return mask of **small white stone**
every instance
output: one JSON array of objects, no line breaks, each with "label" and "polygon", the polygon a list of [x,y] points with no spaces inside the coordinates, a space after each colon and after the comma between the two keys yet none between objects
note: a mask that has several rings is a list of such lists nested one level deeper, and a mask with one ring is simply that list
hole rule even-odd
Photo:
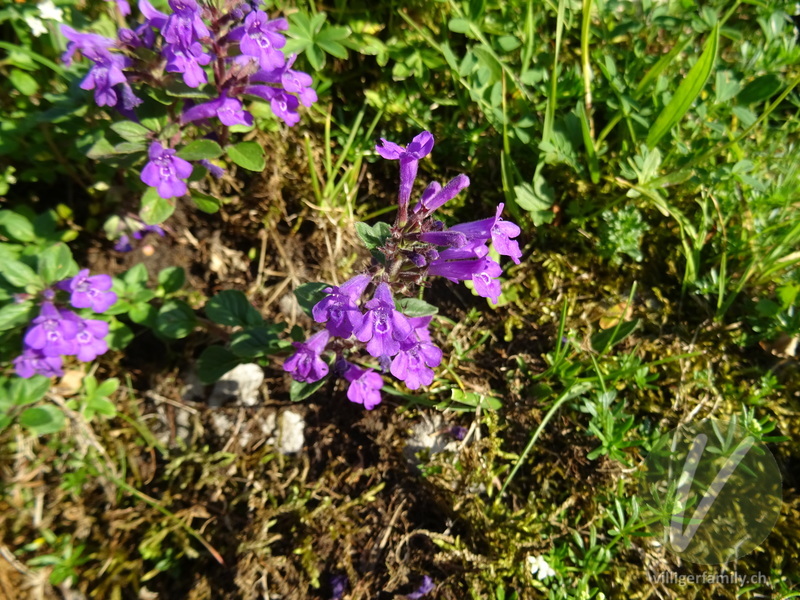
[{"label": "small white stone", "polygon": [[303,448],[304,444],[304,432],[305,422],[302,416],[290,410],[282,412],[278,419],[278,430],[277,449],[283,454],[292,454],[300,452]]},{"label": "small white stone", "polygon": [[408,462],[415,467],[419,466],[420,460],[417,454],[423,450],[427,450],[430,456],[444,452],[456,452],[460,444],[450,436],[442,415],[435,412],[431,418],[423,414],[423,420],[412,427],[412,433],[405,445],[404,454]]},{"label": "small white stone", "polygon": [[542,581],[545,579],[556,575],[556,573],[546,561],[543,556],[538,556],[534,557],[529,555],[527,561],[531,575],[536,575],[538,580]]},{"label": "small white stone", "polygon": [[62,9],[55,6],[52,0],[46,0],[38,4],[39,12],[42,19],[53,20],[59,22],[63,22],[64,18]]},{"label": "small white stone", "polygon": [[254,363],[248,363],[239,365],[222,376],[215,385],[209,400],[209,406],[213,408],[219,407],[230,398],[234,398],[236,404],[251,407],[259,404],[259,389],[264,379],[264,373],[262,367]]},{"label": "small white stone", "polygon": [[24,20],[31,30],[32,34],[36,37],[38,37],[46,33],[47,33],[47,29],[42,21],[38,18],[31,15],[25,15]]}]

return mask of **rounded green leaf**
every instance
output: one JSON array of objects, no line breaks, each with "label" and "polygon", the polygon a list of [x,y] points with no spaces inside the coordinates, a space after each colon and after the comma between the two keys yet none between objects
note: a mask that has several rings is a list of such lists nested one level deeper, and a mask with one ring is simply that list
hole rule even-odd
[{"label": "rounded green leaf", "polygon": [[455,33],[459,33],[464,34],[469,31],[470,25],[470,21],[464,18],[452,18],[448,23],[448,28]]},{"label": "rounded green leaf", "polygon": [[179,290],[185,283],[185,272],[183,268],[174,266],[172,267],[168,267],[159,272],[158,277],[159,284],[167,294],[173,293]]},{"label": "rounded green leaf", "polygon": [[156,319],[156,331],[166,337],[173,339],[180,339],[190,335],[196,324],[196,317],[191,307],[183,301],[175,300],[168,300],[161,308]]},{"label": "rounded green leaf", "polygon": [[177,156],[186,160],[199,160],[216,158],[222,155],[223,151],[222,147],[215,141],[207,139],[200,139],[192,142],[187,145],[178,152]]},{"label": "rounded green leaf", "polygon": [[261,171],[266,167],[266,162],[264,152],[261,146],[257,142],[249,141],[226,147],[227,155],[234,163],[243,168],[253,171]]},{"label": "rounded green leaf", "polygon": [[238,357],[229,350],[221,346],[210,346],[204,350],[199,359],[197,365],[197,372],[200,379],[203,384],[208,385],[214,383],[223,375],[244,361]]},{"label": "rounded green leaf", "polygon": [[195,190],[191,190],[191,197],[200,211],[210,214],[213,214],[219,211],[222,201],[214,196],[200,192]]},{"label": "rounded green leaf", "polygon": [[58,407],[50,405],[27,408],[20,416],[19,421],[21,425],[37,435],[43,435],[57,432],[62,430],[65,425],[65,418],[63,413]]},{"label": "rounded green leaf", "polygon": [[175,203],[173,199],[164,199],[160,197],[156,189],[151,187],[145,193],[142,198],[142,203],[140,215],[144,222],[149,225],[154,225],[162,223],[172,215],[175,209]]},{"label": "rounded green leaf", "polygon": [[214,322],[222,325],[248,327],[262,325],[263,319],[260,314],[250,303],[244,293],[237,290],[224,290],[210,299],[205,307],[206,316]]}]

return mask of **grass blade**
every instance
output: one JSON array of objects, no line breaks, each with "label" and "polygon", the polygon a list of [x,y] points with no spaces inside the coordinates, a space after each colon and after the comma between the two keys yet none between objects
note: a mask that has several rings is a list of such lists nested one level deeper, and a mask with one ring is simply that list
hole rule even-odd
[{"label": "grass blade", "polygon": [[555,47],[552,73],[551,74],[551,81],[550,94],[547,101],[545,112],[545,118],[543,127],[542,142],[549,142],[553,132],[555,112],[557,103],[557,87],[559,68],[559,53],[564,25],[566,4],[566,0],[559,0],[557,17]]},{"label": "grass blade", "polygon": [[699,60],[691,69],[668,104],[662,111],[651,128],[646,141],[648,147],[652,149],[672,128],[676,123],[682,119],[704,87],[712,71],[715,62],[719,44],[719,28],[717,24],[712,31],[704,46],[704,50]]}]

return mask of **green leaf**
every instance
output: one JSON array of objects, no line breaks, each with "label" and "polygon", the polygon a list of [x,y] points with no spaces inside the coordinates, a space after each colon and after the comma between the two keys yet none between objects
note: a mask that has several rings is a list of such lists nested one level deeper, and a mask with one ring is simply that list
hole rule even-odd
[{"label": "green leaf", "polygon": [[144,152],[148,148],[144,143],[132,142],[122,142],[114,147],[115,154],[128,154]]},{"label": "green leaf", "polygon": [[781,78],[774,74],[768,74],[757,78],[748,84],[737,96],[737,103],[749,105],[759,103],[769,98],[779,91],[782,86]]},{"label": "green leaf", "polygon": [[257,142],[249,141],[226,147],[227,155],[234,163],[243,168],[253,171],[261,171],[265,168],[266,162],[264,152],[261,146]]},{"label": "green leaf", "polygon": [[505,52],[511,52],[515,50],[520,47],[522,43],[517,37],[510,35],[506,35],[498,38],[497,43],[501,49]]},{"label": "green leaf", "polygon": [[633,95],[636,99],[656,80],[666,67],[673,63],[675,59],[694,38],[692,37],[686,37],[676,43],[668,53],[663,55],[657,62],[645,75],[635,90]]},{"label": "green leaf", "polygon": [[35,375],[29,379],[16,378],[12,380],[10,392],[13,404],[17,406],[23,406],[37,402],[43,399],[50,387],[51,382],[50,378],[40,375]]},{"label": "green leaf", "polygon": [[452,31],[456,33],[465,34],[469,31],[470,27],[470,20],[463,18],[452,18],[448,23],[448,28]]},{"label": "green leaf", "polygon": [[86,409],[92,413],[92,415],[97,414],[109,418],[115,417],[117,413],[115,404],[106,398],[101,396],[94,396],[89,398],[86,404]]},{"label": "green leaf", "polygon": [[38,260],[38,270],[39,274],[44,281],[45,285],[49,285],[68,278],[74,275],[78,272],[78,266],[73,259],[72,255],[67,245],[63,243],[59,243],[49,247],[40,254]]},{"label": "green leaf", "polygon": [[300,285],[294,292],[300,306],[307,316],[312,317],[312,308],[327,295],[324,291],[327,287],[332,287],[328,284],[319,282],[311,282]]},{"label": "green leaf", "polygon": [[106,139],[104,135],[101,133],[100,137],[94,142],[86,154],[87,157],[93,160],[97,160],[114,156],[116,152],[114,145]]},{"label": "green leaf", "polygon": [[396,303],[400,312],[409,317],[421,317],[434,315],[438,313],[438,308],[420,299],[414,298],[401,298]]},{"label": "green leaf", "polygon": [[502,67],[495,57],[486,48],[480,47],[475,47],[473,50],[481,65],[489,69],[491,76],[489,83],[493,83],[500,80],[502,77]]},{"label": "green leaf", "polygon": [[317,391],[330,379],[327,376],[317,382],[309,383],[304,383],[293,380],[290,387],[290,400],[293,402],[298,402],[304,400],[309,397]]},{"label": "green leaf", "polygon": [[20,424],[36,435],[44,435],[61,431],[65,425],[65,418],[63,413],[58,407],[50,405],[27,408],[20,416],[19,420]]},{"label": "green leaf", "polygon": [[158,275],[158,283],[163,289],[165,293],[170,294],[178,291],[185,284],[185,273],[183,268],[174,266],[163,269]]},{"label": "green leaf", "polygon": [[215,141],[207,139],[198,139],[183,147],[176,155],[179,157],[186,160],[194,160],[213,159],[223,155],[223,148]]},{"label": "green leaf", "polygon": [[555,216],[552,209],[555,198],[555,194],[554,190],[546,181],[540,173],[540,169],[537,168],[532,185],[525,182],[514,186],[514,189],[517,205],[530,213],[535,226],[552,222]]},{"label": "green leaf", "polygon": [[190,306],[183,301],[171,299],[165,302],[159,311],[156,320],[156,331],[160,334],[168,338],[175,339],[180,339],[190,335],[196,324],[196,317],[194,312]]},{"label": "green leaf", "polygon": [[212,214],[218,212],[222,204],[222,201],[214,196],[203,193],[196,190],[190,190],[191,197],[198,209],[205,213]]},{"label": "green leaf", "polygon": [[123,121],[114,123],[109,127],[128,142],[139,143],[145,142],[151,133],[146,127],[132,121]]},{"label": "green leaf", "polygon": [[33,242],[36,238],[33,225],[29,219],[17,213],[10,210],[0,210],[0,233],[12,240],[20,242]]},{"label": "green leaf", "polygon": [[13,302],[4,306],[0,307],[0,331],[4,331],[12,329],[29,321],[36,306],[32,301],[26,301],[18,304]]},{"label": "green leaf", "polygon": [[478,407],[494,411],[502,408],[502,402],[497,398],[474,392],[466,392],[459,389],[451,389],[451,401],[461,406],[453,406],[449,403],[441,403],[452,410],[465,410],[464,406],[473,409]]},{"label": "green leaf", "polygon": [[589,120],[584,104],[580,101],[577,106],[577,113],[580,120],[584,146],[586,151],[589,170],[592,183],[598,184],[600,179],[599,163],[593,139],[592,139]]},{"label": "green leaf", "polygon": [[97,387],[96,394],[98,395],[105,396],[109,396],[115,392],[119,387],[120,382],[118,378],[113,377],[106,380],[101,384]]},{"label": "green leaf", "polygon": [[325,64],[325,56],[320,47],[315,44],[312,44],[307,47],[305,54],[310,64],[315,71],[321,71]]},{"label": "green leaf", "polygon": [[362,222],[357,222],[355,226],[357,234],[368,250],[373,251],[385,245],[386,241],[391,235],[391,228],[389,224],[384,222],[377,222],[374,227]]},{"label": "green leaf", "polygon": [[118,351],[122,350],[130,344],[134,337],[133,333],[129,327],[115,318],[109,319],[109,333],[106,339],[110,349]]},{"label": "green leaf", "polygon": [[143,194],[140,212],[140,216],[147,225],[154,225],[162,223],[172,215],[175,209],[175,203],[173,199],[162,199],[155,188],[151,187]]},{"label": "green leaf", "polygon": [[129,318],[135,323],[152,327],[155,326],[158,313],[156,307],[145,302],[140,302],[131,306],[128,312]]},{"label": "green leaf", "polygon": [[3,263],[0,273],[9,283],[18,288],[24,288],[34,282],[43,288],[43,283],[41,279],[31,267],[21,261],[15,260],[8,260]]},{"label": "green leaf", "polygon": [[316,37],[316,41],[319,43],[323,41],[340,41],[345,39],[350,35],[350,31],[347,27],[339,26],[325,26]]},{"label": "green leaf", "polygon": [[329,54],[333,56],[344,60],[348,58],[348,53],[345,47],[339,43],[334,41],[320,40],[317,41],[317,46]]},{"label": "green leaf", "polygon": [[721,70],[716,73],[715,84],[715,90],[717,102],[721,103],[726,102],[736,96],[742,88],[741,83],[736,77],[734,72],[727,70]]},{"label": "green leaf", "polygon": [[149,275],[146,267],[143,263],[139,263],[125,272],[122,276],[122,279],[131,292],[136,291],[147,286]]},{"label": "green leaf", "polygon": [[244,361],[222,346],[210,346],[204,350],[197,362],[197,372],[200,380],[205,386],[214,383],[223,375]]},{"label": "green leaf", "polygon": [[39,86],[36,80],[29,74],[17,69],[12,69],[8,75],[9,80],[14,87],[24,96],[33,96],[38,91]]},{"label": "green leaf", "polygon": [[211,95],[207,91],[203,91],[203,88],[194,88],[190,87],[181,81],[173,80],[174,81],[162,89],[169,96],[181,98],[204,99],[210,99]]},{"label": "green leaf", "polygon": [[637,329],[640,324],[640,319],[635,319],[601,331],[593,335],[591,339],[591,344],[594,350],[599,353],[603,353],[627,337]]},{"label": "green leaf", "polygon": [[277,334],[275,326],[260,326],[250,328],[237,332],[233,335],[230,347],[231,351],[239,357],[248,358],[252,358],[275,353],[284,347],[289,343],[282,343]]},{"label": "green leaf", "polygon": [[719,43],[719,24],[717,24],[711,32],[704,45],[704,51],[697,62],[682,81],[674,95],[666,107],[662,110],[649,132],[646,142],[648,147],[652,149],[684,116],[704,87],[711,73],[716,59]]},{"label": "green leaf", "polygon": [[248,327],[263,325],[263,319],[256,309],[250,303],[243,292],[236,290],[224,290],[210,299],[205,306],[205,312],[208,318],[217,323],[222,325]]}]

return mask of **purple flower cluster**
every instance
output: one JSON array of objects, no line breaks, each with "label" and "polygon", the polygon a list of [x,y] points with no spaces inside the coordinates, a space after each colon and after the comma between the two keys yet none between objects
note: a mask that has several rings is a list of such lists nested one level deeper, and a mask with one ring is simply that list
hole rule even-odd
[{"label": "purple flower cluster", "polygon": [[[94,64],[80,85],[84,89],[93,91],[97,105],[114,107],[127,119],[136,120],[135,108],[143,102],[134,92],[131,85],[164,88],[173,84],[175,73],[187,87],[202,88],[209,93],[210,100],[196,103],[187,100],[178,112],[180,126],[195,124],[223,136],[228,134],[216,126],[253,125],[254,119],[243,103],[249,98],[267,101],[276,116],[290,126],[299,122],[298,105],[309,107],[318,99],[309,74],[291,69],[297,56],[286,57],[282,51],[287,42],[282,32],[288,29],[288,22],[283,18],[271,19],[265,11],[255,8],[257,3],[240,0],[226,1],[224,10],[218,3],[200,3],[196,0],[168,0],[170,14],[159,11],[146,0],[139,0],[138,5],[143,21],[133,29],[121,28],[116,40],[90,33],[80,33],[67,26],[61,26],[68,43],[63,59],[68,65],[78,51]],[[157,189],[160,196],[166,199],[184,195],[187,191],[185,181],[191,174],[192,164],[175,156],[176,150],[164,147],[161,142],[152,141],[149,148],[148,160],[141,176],[143,182]],[[126,2],[117,2],[122,16],[130,15],[130,8]],[[141,47],[157,52],[159,59],[155,61],[148,58],[153,53],[141,53]],[[222,174],[219,168],[211,165],[210,171],[218,177]]]},{"label": "purple flower cluster", "polygon": [[[82,317],[68,309],[58,307],[55,302],[55,291],[46,289],[39,315],[33,320],[23,336],[23,353],[14,360],[15,371],[20,377],[27,378],[39,374],[50,377],[63,375],[62,362],[64,356],[76,356],[81,362],[89,362],[107,351],[108,347],[105,337],[109,334],[109,324],[105,321]],[[90,309],[96,313],[103,313],[118,300],[116,294],[111,291],[112,281],[109,275],[89,276],[89,269],[83,269],[75,276],[56,284],[57,288],[69,293],[71,306],[75,308]]]},{"label": "purple flower cluster", "polygon": [[[409,208],[419,161],[432,151],[434,140],[430,132],[422,132],[405,148],[384,139],[375,151],[383,158],[400,161],[400,181],[397,216],[390,235],[379,249],[385,260],[380,264],[373,264],[367,273],[357,275],[340,286],[331,286],[324,289],[326,295],[311,309],[312,316],[317,323],[325,324],[325,329],[302,343],[296,343],[297,352],[284,363],[284,369],[300,382],[313,383],[329,375],[329,364],[335,364],[335,372],[349,382],[347,398],[370,409],[380,403],[381,375],[371,369],[358,367],[345,359],[344,354],[361,348],[376,361],[383,372],[389,372],[412,390],[432,384],[435,370],[443,361],[443,351],[433,343],[429,331],[432,316],[409,316],[398,309],[395,294],[415,297],[415,288],[423,285],[428,276],[441,276],[451,281],[471,281],[477,294],[497,302],[501,292],[499,276],[503,273],[499,263],[489,256],[491,242],[496,253],[508,256],[518,265],[523,254],[514,238],[521,234],[518,226],[501,218],[503,203],[498,206],[494,217],[447,227],[432,214],[470,184],[467,175],[459,175],[443,186],[437,183],[429,184],[411,211]],[[332,363],[322,358],[326,351],[335,357]],[[371,285],[373,291],[362,301]]]},{"label": "purple flower cluster", "polygon": [[115,240],[114,249],[119,252],[129,252],[133,250],[135,242],[143,240],[150,232],[162,237],[166,236],[163,228],[157,225],[147,225],[136,216],[130,215],[122,218],[115,217],[106,224],[106,232],[110,239]]}]

